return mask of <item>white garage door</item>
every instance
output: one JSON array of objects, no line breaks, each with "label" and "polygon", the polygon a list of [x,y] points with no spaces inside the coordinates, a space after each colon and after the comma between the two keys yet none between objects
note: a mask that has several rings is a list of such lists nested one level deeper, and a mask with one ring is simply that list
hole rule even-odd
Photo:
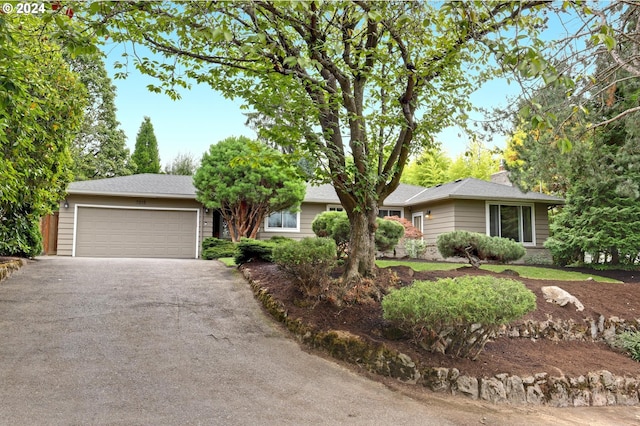
[{"label": "white garage door", "polygon": [[75,255],[80,256],[105,257],[151,257],[174,258],[195,258],[197,243],[197,211],[105,208],[91,207],[78,207],[76,222]]}]

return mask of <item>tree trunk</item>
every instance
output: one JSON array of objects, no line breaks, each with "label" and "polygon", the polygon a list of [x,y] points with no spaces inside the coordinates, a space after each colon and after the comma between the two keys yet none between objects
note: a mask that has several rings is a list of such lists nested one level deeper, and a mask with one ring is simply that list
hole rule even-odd
[{"label": "tree trunk", "polygon": [[377,226],[376,219],[378,210],[377,203],[370,199],[370,205],[368,209],[347,211],[349,217],[351,228],[348,256],[343,277],[346,283],[351,283],[359,281],[363,277],[375,276],[375,234]]}]

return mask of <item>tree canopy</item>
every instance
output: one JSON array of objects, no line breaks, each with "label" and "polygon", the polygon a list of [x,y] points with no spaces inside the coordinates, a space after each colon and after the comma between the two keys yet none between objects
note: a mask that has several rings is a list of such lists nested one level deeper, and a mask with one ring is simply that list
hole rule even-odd
[{"label": "tree canopy", "polygon": [[67,54],[66,57],[73,71],[78,74],[80,80],[87,90],[89,99],[84,114],[83,125],[75,138],[72,151],[74,159],[74,180],[87,180],[129,175],[133,172],[129,150],[126,146],[126,137],[116,117],[116,110],[115,103],[116,89],[106,71],[103,59],[100,54],[85,55],[75,55]]},{"label": "tree canopy", "polygon": [[550,4],[544,1],[518,2],[372,2],[366,1],[308,2],[238,1],[234,2],[142,3],[102,3],[91,7],[96,25],[116,40],[140,43],[167,58],[162,64],[153,58],[139,58],[135,66],[143,72],[159,79],[159,85],[151,90],[164,90],[175,96],[175,87],[188,87],[190,81],[207,84],[229,97],[240,97],[255,112],[270,118],[274,124],[267,129],[280,145],[290,144],[317,158],[315,177],[332,183],[351,222],[350,254],[345,270],[347,280],[374,273],[375,252],[374,239],[378,206],[396,189],[410,154],[429,142],[441,129],[465,120],[470,109],[469,94],[487,79],[503,71],[501,64],[508,62],[528,63],[535,56],[537,36],[545,18],[539,12]]},{"label": "tree canopy", "polygon": [[42,29],[38,18],[28,16],[0,15],[0,36],[4,39],[0,46],[0,52],[11,60],[0,61],[0,254],[23,255],[32,256],[40,253],[40,238],[38,224],[40,216],[51,212],[63,197],[67,185],[72,178],[71,168],[72,162],[70,147],[82,121],[83,110],[86,100],[86,91],[76,76],[70,70],[61,53],[61,47],[50,38],[52,34]]},{"label": "tree canopy", "polygon": [[194,174],[198,167],[198,163],[191,153],[187,153],[183,154],[179,153],[173,160],[171,163],[166,165],[164,170],[166,174],[181,175],[185,175],[190,176]]},{"label": "tree canopy", "polygon": [[135,165],[135,173],[160,173],[160,161],[157,141],[150,118],[145,116],[137,134],[135,147],[132,159]]},{"label": "tree canopy", "polygon": [[244,137],[231,137],[212,145],[207,153],[203,155],[200,168],[195,172],[194,183],[196,190],[196,198],[208,208],[218,209],[223,219],[227,224],[233,241],[237,241],[242,237],[255,238],[260,227],[264,223],[264,219],[272,213],[289,209],[294,210],[303,200],[307,184],[301,179],[300,169],[285,162],[284,155],[273,149]]}]

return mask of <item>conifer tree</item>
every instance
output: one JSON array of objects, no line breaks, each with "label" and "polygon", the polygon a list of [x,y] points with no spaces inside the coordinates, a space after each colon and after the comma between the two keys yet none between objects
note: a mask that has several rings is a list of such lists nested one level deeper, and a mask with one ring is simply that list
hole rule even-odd
[{"label": "conifer tree", "polygon": [[149,117],[145,116],[143,121],[137,134],[135,148],[132,158],[135,165],[136,174],[145,173],[160,173],[160,162],[158,150],[157,141],[151,121]]}]

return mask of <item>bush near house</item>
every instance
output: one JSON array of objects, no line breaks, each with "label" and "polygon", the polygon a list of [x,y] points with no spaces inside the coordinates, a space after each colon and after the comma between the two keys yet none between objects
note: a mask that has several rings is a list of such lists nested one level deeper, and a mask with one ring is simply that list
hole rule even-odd
[{"label": "bush near house", "polygon": [[522,258],[526,252],[524,248],[521,244],[510,239],[498,237],[491,237],[483,234],[465,231],[455,231],[439,235],[436,241],[437,247],[440,253],[444,258],[453,257],[465,257],[473,267],[479,268],[481,260],[486,260],[507,263]]},{"label": "bush near house", "polygon": [[[336,243],[338,254],[338,258],[342,258],[346,254],[350,237],[350,224],[347,216],[345,212],[333,212],[329,211],[318,214],[312,223],[312,229],[318,237],[328,237],[333,239]],[[396,246],[404,233],[404,226],[396,221],[378,218],[377,221],[378,226],[375,237],[375,244],[378,251],[384,252],[393,250]]]},{"label": "bush near house", "polygon": [[259,240],[247,238],[241,238],[237,246],[237,252],[234,258],[235,264],[240,265],[255,260],[261,260],[269,262],[272,262],[272,251],[277,245],[289,242],[291,239],[284,237],[273,237],[269,240]]},{"label": "bush near house", "polygon": [[410,286],[392,291],[382,299],[383,317],[392,322],[401,329],[411,334],[416,344],[432,352],[439,352],[467,358],[476,359],[487,342],[501,326],[515,320],[536,309],[536,296],[519,281],[483,276],[465,276],[463,277],[441,279],[437,281],[416,281]]},{"label": "bush near house", "polygon": [[223,257],[235,257],[237,253],[237,249],[236,244],[229,240],[226,240],[213,237],[207,237],[202,242],[202,258],[208,260],[217,259]]},{"label": "bush near house", "polygon": [[428,246],[427,242],[419,239],[406,239],[404,243],[404,247],[406,252],[409,257],[413,259],[417,259],[426,253]]},{"label": "bush near house", "polygon": [[295,285],[307,298],[316,298],[321,295],[330,279],[330,273],[336,265],[336,244],[331,238],[304,238],[299,241],[287,241],[274,247],[272,254],[273,261],[292,278]]}]

